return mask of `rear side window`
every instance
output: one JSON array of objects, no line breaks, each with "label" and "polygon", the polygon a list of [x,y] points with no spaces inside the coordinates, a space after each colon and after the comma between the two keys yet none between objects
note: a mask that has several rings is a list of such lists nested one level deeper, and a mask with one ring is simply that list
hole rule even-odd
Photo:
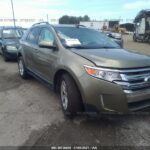
[{"label": "rear side window", "polygon": [[26,41],[32,44],[37,45],[38,43],[39,32],[40,32],[39,28],[33,28],[29,33],[27,37]]}]

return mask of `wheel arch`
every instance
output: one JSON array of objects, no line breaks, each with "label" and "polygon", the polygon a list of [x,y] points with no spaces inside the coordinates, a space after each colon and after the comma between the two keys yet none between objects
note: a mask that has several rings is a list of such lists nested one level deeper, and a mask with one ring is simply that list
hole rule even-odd
[{"label": "wheel arch", "polygon": [[66,73],[67,74],[73,79],[80,93],[82,100],[83,102],[83,99],[82,90],[78,79],[73,72],[72,72],[68,70],[63,68],[64,69],[61,69],[57,70],[54,76],[53,80],[54,88],[55,92],[59,92],[59,87],[61,76]]},{"label": "wheel arch", "polygon": [[71,76],[75,82],[76,83],[77,87],[78,87],[77,83],[76,82],[77,82],[74,76],[73,73],[69,73],[71,72],[66,69],[62,68],[62,69],[57,70],[55,73],[53,80],[54,85],[54,89],[57,93],[58,88],[57,90],[57,85],[58,85],[62,75],[65,74],[67,74]]}]

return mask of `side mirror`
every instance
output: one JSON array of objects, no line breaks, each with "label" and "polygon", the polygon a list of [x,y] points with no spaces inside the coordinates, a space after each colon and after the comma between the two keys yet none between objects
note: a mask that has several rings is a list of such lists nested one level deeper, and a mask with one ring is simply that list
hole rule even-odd
[{"label": "side mirror", "polygon": [[57,48],[53,43],[53,42],[46,41],[42,41],[39,43],[39,47],[43,48],[56,49]]}]

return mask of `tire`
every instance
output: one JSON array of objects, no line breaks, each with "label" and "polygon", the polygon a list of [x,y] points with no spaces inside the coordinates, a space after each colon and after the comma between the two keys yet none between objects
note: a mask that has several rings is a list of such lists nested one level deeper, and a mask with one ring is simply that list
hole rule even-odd
[{"label": "tire", "polygon": [[29,77],[29,75],[25,66],[25,64],[22,57],[20,56],[18,59],[18,68],[20,76],[24,79],[30,78]]},{"label": "tire", "polygon": [[150,44],[150,37],[149,35],[148,44]]},{"label": "tire", "polygon": [[2,55],[2,44],[0,42],[0,55]]},{"label": "tire", "polygon": [[2,56],[5,62],[8,62],[9,60],[9,59],[6,55],[4,51],[2,49]]},{"label": "tire", "polygon": [[133,35],[133,41],[136,42],[137,42],[137,39],[135,35]]},{"label": "tire", "polygon": [[63,111],[65,115],[66,116],[70,117],[76,115],[78,114],[76,113],[80,113],[84,110],[83,109],[82,99],[79,91],[74,80],[67,74],[63,74],[61,78],[60,85],[60,96],[61,104]]}]

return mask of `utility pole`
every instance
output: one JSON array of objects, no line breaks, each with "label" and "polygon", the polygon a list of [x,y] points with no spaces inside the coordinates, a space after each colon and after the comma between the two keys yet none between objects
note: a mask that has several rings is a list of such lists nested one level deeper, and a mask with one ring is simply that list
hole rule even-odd
[{"label": "utility pole", "polygon": [[49,17],[47,13],[47,22],[49,22]]},{"label": "utility pole", "polygon": [[13,17],[14,27],[16,27],[15,16],[13,3],[13,0],[11,0],[12,11]]}]

